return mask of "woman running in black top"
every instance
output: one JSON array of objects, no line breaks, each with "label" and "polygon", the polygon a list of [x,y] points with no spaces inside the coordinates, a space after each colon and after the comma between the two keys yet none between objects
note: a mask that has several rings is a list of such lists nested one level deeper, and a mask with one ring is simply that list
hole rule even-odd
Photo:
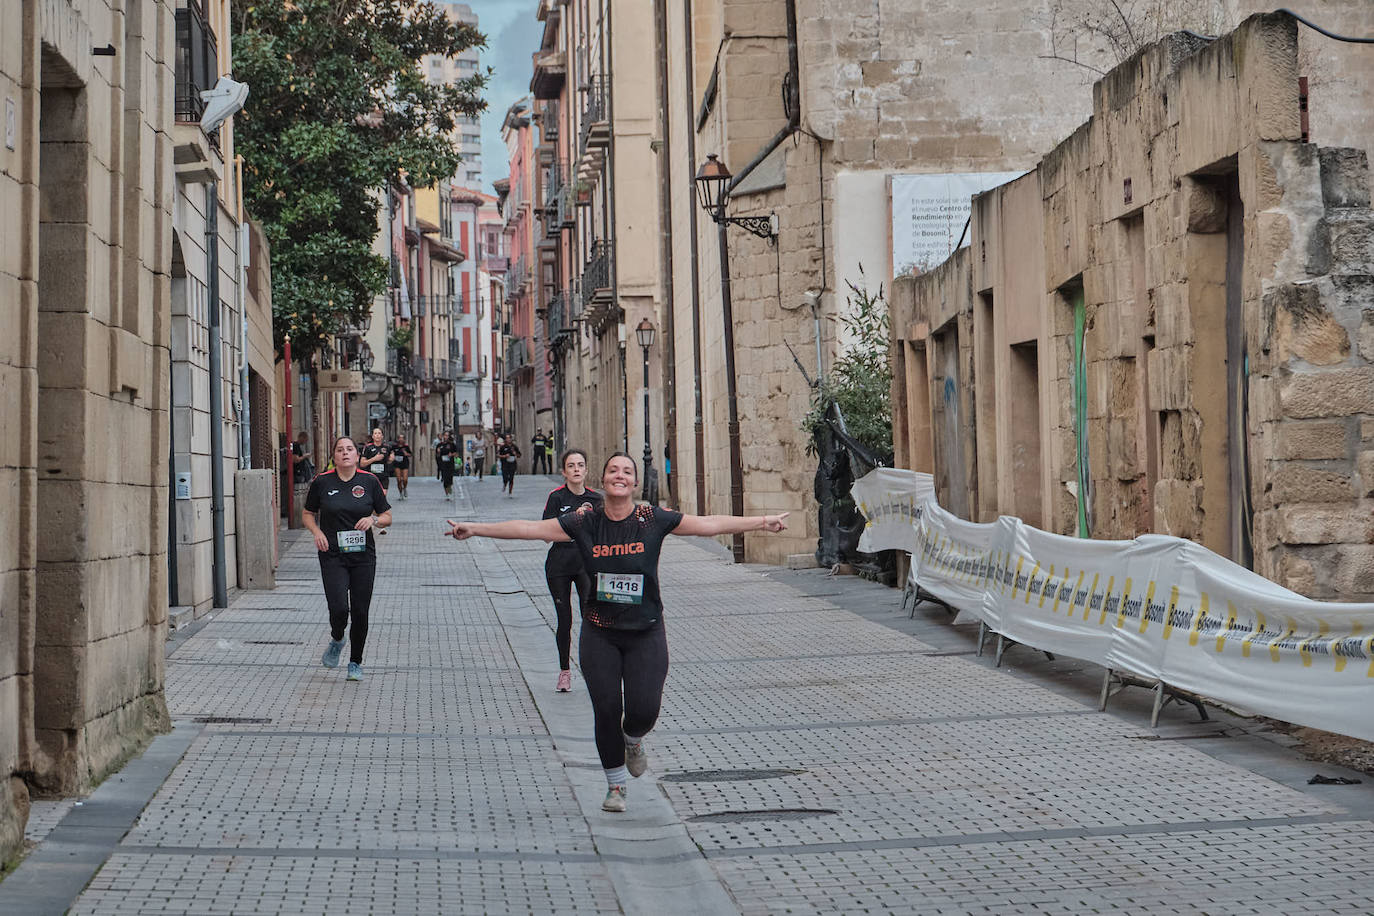
[{"label": "woman running in black top", "polygon": [[361,681],[363,653],[368,627],[368,615],[376,568],[376,548],[372,530],[381,531],[392,522],[390,507],[381,484],[373,474],[358,469],[359,455],[355,442],[347,436],[336,440],[333,451],[334,467],[313,479],[306,497],[303,514],[304,526],[312,533],[319,555],[321,574],[329,612],[331,639],[321,658],[324,667],[337,668],[348,628],[350,651],[347,680]]},{"label": "woman running in black top", "polygon": [[[558,623],[556,637],[560,666],[556,690],[567,693],[571,688],[570,658],[572,615],[570,600],[572,587],[576,586],[580,604],[584,612],[590,589],[590,581],[577,548],[569,543],[555,543],[550,547],[545,564],[546,581],[555,605]],[[573,447],[561,455],[560,469],[566,483],[550,493],[542,519],[554,519],[586,507],[595,508],[601,505],[603,499],[599,493],[584,486],[586,471],[586,453]]]},{"label": "woman running in black top", "polygon": [[604,505],[580,510],[548,520],[481,523],[451,521],[449,534],[459,540],[474,536],[575,543],[593,584],[593,595],[586,605],[580,639],[580,664],[594,708],[595,742],[609,784],[603,810],[625,811],[628,776],[639,777],[648,767],[642,740],[657,721],[668,668],[668,654],[658,582],[658,562],[663,540],[670,533],[688,536],[710,536],[761,530],[773,532],[785,530],[788,513],[758,517],[688,515],[649,505],[636,505],[632,497],[638,483],[637,465],[627,454],[615,452],[603,468]]},{"label": "woman running in black top", "polygon": [[408,499],[407,493],[410,470],[410,464],[413,454],[403,435],[398,435],[396,444],[392,451],[393,462],[392,466],[398,486],[398,494],[401,499]]}]

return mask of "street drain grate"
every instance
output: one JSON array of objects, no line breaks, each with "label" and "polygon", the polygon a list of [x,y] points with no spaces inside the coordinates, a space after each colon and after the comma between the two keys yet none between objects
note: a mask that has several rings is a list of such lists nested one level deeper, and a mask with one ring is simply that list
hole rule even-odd
[{"label": "street drain grate", "polygon": [[298,641],[257,640],[245,640],[243,644],[248,645],[275,646],[292,646],[303,645],[303,643]]},{"label": "street drain grate", "polygon": [[268,724],[274,721],[270,718],[252,717],[220,716],[201,716],[193,719],[193,722],[207,724]]},{"label": "street drain grate", "polygon": [[789,821],[829,815],[837,815],[838,811],[831,809],[767,809],[747,811],[730,811],[699,815],[688,818],[689,821],[697,823],[744,823],[764,821]]},{"label": "street drain grate", "polygon": [[675,782],[717,782],[740,781],[778,778],[785,776],[802,774],[807,771],[800,769],[775,768],[771,769],[733,769],[690,771],[666,774],[660,777],[660,781]]}]

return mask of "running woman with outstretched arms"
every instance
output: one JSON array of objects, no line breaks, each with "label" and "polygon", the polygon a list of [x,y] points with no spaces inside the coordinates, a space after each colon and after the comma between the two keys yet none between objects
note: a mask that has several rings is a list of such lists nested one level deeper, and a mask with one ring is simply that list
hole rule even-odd
[{"label": "running woman with outstretched arms", "polygon": [[448,534],[460,540],[475,536],[521,540],[570,541],[578,548],[592,585],[592,596],[584,608],[578,659],[593,704],[595,742],[609,788],[602,809],[614,812],[625,811],[628,777],[645,773],[648,763],[643,741],[659,715],[669,659],[660,593],[658,567],[662,543],[667,535],[708,536],[756,531],[784,531],[788,513],[755,517],[687,515],[652,505],[636,505],[633,496],[638,484],[637,464],[627,454],[617,452],[605,463],[602,479],[604,502],[553,519],[488,523],[451,521]]}]

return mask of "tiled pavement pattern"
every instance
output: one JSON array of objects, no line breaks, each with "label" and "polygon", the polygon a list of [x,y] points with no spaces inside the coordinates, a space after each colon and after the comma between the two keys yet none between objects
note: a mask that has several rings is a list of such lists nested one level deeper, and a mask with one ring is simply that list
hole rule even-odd
[{"label": "tiled pavement pattern", "polygon": [[1370,787],[1313,788],[1275,781],[1200,750],[1208,742],[1159,740],[1142,716],[1101,714],[1085,699],[843,610],[851,585],[838,581],[829,597],[806,597],[760,568],[731,566],[714,546],[671,538],[662,565],[672,663],[663,716],[649,742],[651,773],[631,786],[629,814],[613,818],[597,809],[604,790],[589,737],[589,711],[579,678],[570,696],[551,693],[556,668],[539,544],[439,539],[443,516],[535,517],[544,500],[544,480],[521,477],[513,500],[499,495],[497,481],[464,481],[457,504],[441,503],[434,480],[416,480],[383,549],[363,683],[319,667],[326,617],[313,550],[303,538],[290,540],[274,592],[245,593],[174,649],[168,665],[168,699],[175,719],[199,730],[187,753],[72,911],[78,913],[920,912],[1365,913],[1374,909],[1374,828]]}]

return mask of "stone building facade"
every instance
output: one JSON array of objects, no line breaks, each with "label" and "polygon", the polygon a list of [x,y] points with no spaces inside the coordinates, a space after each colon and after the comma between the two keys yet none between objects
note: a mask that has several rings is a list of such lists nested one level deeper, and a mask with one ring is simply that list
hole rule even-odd
[{"label": "stone building facade", "polygon": [[1011,513],[1050,531],[1099,538],[1126,538],[1152,530],[1188,538],[1313,598],[1374,599],[1374,227],[1365,149],[1306,142],[1322,134],[1361,142],[1359,118],[1336,125],[1317,120],[1304,102],[1303,87],[1323,87],[1329,115],[1371,110],[1369,82],[1346,79],[1335,66],[1304,79],[1303,62],[1326,59],[1287,14],[1253,16],[1225,38],[1173,35],[1114,69],[1095,85],[1093,116],[1024,176],[975,199],[969,246],[928,275],[898,282],[891,307],[897,454],[899,465],[935,473],[942,503],[977,521]]},{"label": "stone building facade", "polygon": [[[701,513],[732,511],[718,232],[693,196],[692,178],[707,154],[716,153],[738,177],[761,152],[768,154],[732,192],[730,215],[777,216],[778,238],[771,242],[731,228],[728,237],[745,513],[793,512],[785,536],[745,535],[745,556],[752,561],[780,563],[789,555],[813,553],[818,535],[813,487],[816,464],[801,426],[813,393],[796,362],[812,377],[828,369],[840,347],[836,318],[845,305],[849,281],[876,289],[890,278],[888,178],[899,173],[992,172],[1026,168],[1089,112],[1090,82],[1085,72],[1037,56],[1047,43],[1045,27],[1026,15],[1026,3],[1003,0],[956,12],[914,0],[823,3],[818,0],[667,0],[665,29],[668,59],[666,168],[671,169],[673,349],[675,475],[683,508]],[[784,85],[798,86],[795,124],[790,131]],[[805,305],[808,290],[819,294],[818,314]],[[988,92],[991,79],[1008,91]]]},{"label": "stone building facade", "polygon": [[[168,721],[163,694],[167,601],[170,279],[173,196],[174,7],[155,0],[136,0],[116,6],[84,0],[19,3],[4,3],[5,41],[0,42],[0,98],[6,126],[0,148],[0,391],[0,421],[7,433],[0,457],[0,522],[7,534],[0,546],[0,858],[8,858],[21,843],[30,791],[73,792],[88,788],[114,770]],[[109,45],[115,54],[92,54]]]}]

